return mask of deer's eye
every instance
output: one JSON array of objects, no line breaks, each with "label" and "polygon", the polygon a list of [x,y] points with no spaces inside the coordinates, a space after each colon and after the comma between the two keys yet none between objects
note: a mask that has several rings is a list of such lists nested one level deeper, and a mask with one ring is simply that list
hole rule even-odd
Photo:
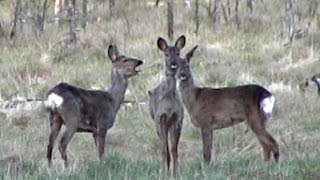
[{"label": "deer's eye", "polygon": [[165,56],[169,56],[169,53],[165,53]]}]

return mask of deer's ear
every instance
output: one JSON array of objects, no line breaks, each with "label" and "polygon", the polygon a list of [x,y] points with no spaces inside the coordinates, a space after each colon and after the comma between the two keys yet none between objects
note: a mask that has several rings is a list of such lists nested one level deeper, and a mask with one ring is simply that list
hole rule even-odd
[{"label": "deer's ear", "polygon": [[158,48],[162,51],[166,51],[164,50],[168,47],[167,43],[163,38],[159,37],[157,41]]},{"label": "deer's ear", "polygon": [[196,50],[198,46],[197,45],[191,49],[186,55],[186,58],[189,63],[190,61],[193,56],[194,51]]},{"label": "deer's ear", "polygon": [[116,45],[110,45],[108,49],[108,54],[111,61],[114,62],[119,55],[118,49],[117,49]]},{"label": "deer's ear", "polygon": [[177,40],[175,44],[175,48],[176,47],[181,50],[185,45],[186,41],[186,39],[184,35],[183,35],[181,36],[177,39]]}]

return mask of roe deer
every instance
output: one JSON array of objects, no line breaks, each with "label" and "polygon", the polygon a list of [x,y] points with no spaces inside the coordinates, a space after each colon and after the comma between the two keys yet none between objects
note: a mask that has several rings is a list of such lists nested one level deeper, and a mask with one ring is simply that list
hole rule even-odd
[{"label": "roe deer", "polygon": [[47,155],[49,167],[52,166],[52,150],[56,138],[63,123],[66,127],[61,139],[59,149],[66,168],[68,165],[66,150],[67,144],[68,144],[75,132],[88,132],[93,133],[94,141],[98,151],[100,161],[104,152],[105,143],[105,139],[107,132],[113,125],[115,121],[116,115],[124,98],[128,83],[128,78],[140,73],[140,66],[144,63],[140,60],[139,60],[120,55],[119,54],[116,46],[109,45],[108,54],[112,62],[111,80],[112,84],[108,91],[88,90],[83,89],[64,83],[60,83],[48,91],[45,105],[50,113],[49,117],[51,130],[49,138],[49,142],[47,151]]},{"label": "roe deer", "polygon": [[245,122],[250,129],[254,132],[260,143],[263,149],[265,161],[270,159],[270,154],[272,151],[276,162],[279,158],[279,150],[277,142],[269,133],[266,129],[266,122],[272,111],[275,101],[275,97],[267,90],[261,86],[252,84],[240,86],[220,88],[216,89],[208,87],[199,87],[195,86],[191,70],[190,69],[190,61],[197,46],[196,46],[188,52],[185,58],[180,60],[178,66],[177,77],[179,80],[179,90],[181,94],[182,100],[187,110],[193,124],[201,129],[203,145],[203,156],[206,164],[208,165],[211,160],[211,154],[213,130],[229,127],[242,122]]},{"label": "roe deer", "polygon": [[177,64],[180,57],[180,50],[184,47],[185,43],[185,36],[180,36],[177,40],[174,46],[168,46],[165,40],[161,38],[157,39],[158,48],[165,53],[165,77],[162,81],[156,88],[151,91],[148,91],[149,97],[149,108],[151,116],[154,121],[156,125],[157,132],[162,142],[162,152],[163,174],[169,175],[170,165],[170,155],[168,143],[168,134],[170,131],[171,141],[171,152],[173,160],[173,176],[177,176],[178,156],[178,145],[180,137],[183,120],[183,105],[181,101],[176,92],[176,82],[175,75],[178,67]]},{"label": "roe deer", "polygon": [[310,79],[310,80],[307,79],[305,83],[305,86],[309,86],[310,84],[310,82],[312,82],[317,86],[318,94],[319,96],[320,94],[320,74],[317,74],[313,75]]}]

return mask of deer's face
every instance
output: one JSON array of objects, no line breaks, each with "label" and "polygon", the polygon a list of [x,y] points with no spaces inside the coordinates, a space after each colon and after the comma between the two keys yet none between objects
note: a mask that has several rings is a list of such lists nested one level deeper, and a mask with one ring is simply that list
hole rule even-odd
[{"label": "deer's face", "polygon": [[179,67],[176,75],[179,80],[182,81],[187,81],[192,76],[190,66],[191,59],[195,50],[197,49],[197,46],[196,46],[190,50],[187,54],[185,58],[179,60]]},{"label": "deer's face", "polygon": [[141,73],[141,65],[144,63],[140,60],[124,56],[119,56],[116,46],[111,46],[110,44],[108,52],[109,56],[113,64],[113,68],[117,71],[117,73],[124,77],[128,78],[138,74],[140,71]]},{"label": "deer's face", "polygon": [[124,57],[121,57],[113,63],[118,73],[128,78],[138,74],[140,71],[141,73],[141,65],[144,63],[140,60],[135,59],[131,58],[129,58],[122,56]]},{"label": "deer's face", "polygon": [[175,44],[175,46],[168,46],[166,41],[164,39],[160,38],[159,37],[157,41],[158,47],[165,55],[165,66],[166,70],[172,74],[175,74],[177,70],[178,66],[178,62],[180,58],[180,51],[185,45],[185,36],[180,36],[177,40]]},{"label": "deer's face", "polygon": [[184,59],[180,59],[179,63],[179,67],[176,75],[179,80],[181,81],[185,81],[185,80],[189,79],[190,75],[191,77],[191,72],[189,62],[185,57]]}]

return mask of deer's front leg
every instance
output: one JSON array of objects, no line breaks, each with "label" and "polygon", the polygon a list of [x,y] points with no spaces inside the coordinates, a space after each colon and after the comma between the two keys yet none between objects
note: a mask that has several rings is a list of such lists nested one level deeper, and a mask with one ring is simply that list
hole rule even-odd
[{"label": "deer's front leg", "polygon": [[178,146],[180,138],[181,132],[181,127],[179,126],[180,127],[175,127],[172,134],[171,135],[171,144],[172,144],[171,148],[171,152],[173,160],[173,176],[176,177],[177,177],[178,173]]},{"label": "deer's front leg", "polygon": [[96,135],[95,140],[97,143],[99,160],[101,161],[104,153],[106,137],[107,133],[107,130],[100,130],[98,134]]},{"label": "deer's front leg", "polygon": [[212,141],[213,131],[211,129],[203,128],[201,130],[202,135],[203,147],[203,155],[206,165],[209,165],[211,160]]},{"label": "deer's front leg", "polygon": [[160,117],[160,122],[161,123],[157,124],[157,129],[160,140],[161,138],[162,146],[162,170],[163,176],[165,176],[169,175],[170,159],[170,155],[168,143],[168,128],[166,124],[166,118],[167,117],[164,116]]}]

